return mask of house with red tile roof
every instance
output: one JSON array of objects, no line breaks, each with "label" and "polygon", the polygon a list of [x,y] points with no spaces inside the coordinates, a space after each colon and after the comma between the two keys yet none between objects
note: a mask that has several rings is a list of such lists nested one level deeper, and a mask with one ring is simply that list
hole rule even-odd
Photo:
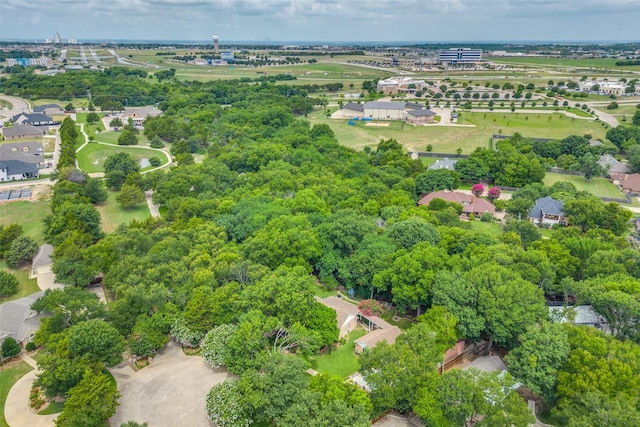
[{"label": "house with red tile roof", "polygon": [[462,205],[462,210],[463,214],[468,215],[473,214],[477,216],[486,213],[495,214],[495,206],[487,200],[465,193],[453,191],[436,191],[423,196],[418,202],[418,206],[429,205],[433,199],[440,199],[449,202],[453,202]]}]

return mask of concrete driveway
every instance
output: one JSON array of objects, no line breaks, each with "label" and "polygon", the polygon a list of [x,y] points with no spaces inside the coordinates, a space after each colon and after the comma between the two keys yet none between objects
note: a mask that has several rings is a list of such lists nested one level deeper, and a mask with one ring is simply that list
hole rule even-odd
[{"label": "concrete driveway", "polygon": [[201,427],[210,427],[211,425],[206,415],[205,404],[206,396],[212,386],[222,382],[230,376],[224,369],[213,370],[200,356],[185,356],[179,344],[172,341],[155,357],[150,365],[135,373],[129,366],[110,369],[116,379],[121,396],[120,403],[116,413],[110,420],[111,426],[118,426],[128,421],[147,422],[150,427],[180,426]]}]

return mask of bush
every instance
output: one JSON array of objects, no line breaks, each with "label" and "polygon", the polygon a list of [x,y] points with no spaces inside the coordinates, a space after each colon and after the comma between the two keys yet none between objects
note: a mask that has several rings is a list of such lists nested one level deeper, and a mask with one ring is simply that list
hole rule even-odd
[{"label": "bush", "polygon": [[493,218],[492,214],[488,212],[486,212],[481,215],[480,220],[483,222],[492,222]]},{"label": "bush", "polygon": [[162,164],[161,160],[157,157],[152,157],[150,158],[149,159],[149,163],[152,165],[150,166],[156,167],[160,166]]},{"label": "bush", "polygon": [[1,352],[2,358],[11,358],[17,356],[21,351],[20,345],[18,343],[15,339],[11,337],[7,337],[3,342],[1,348]]},{"label": "bush", "polygon": [[162,140],[158,137],[154,137],[150,142],[150,147],[153,148],[163,148],[165,145]]},{"label": "bush", "polygon": [[358,309],[366,316],[380,316],[384,313],[384,309],[378,300],[368,299],[361,301],[358,305]]},{"label": "bush", "polygon": [[33,341],[29,341],[26,345],[25,347],[26,351],[28,351],[30,352],[35,350],[36,348],[36,346],[34,342]]}]

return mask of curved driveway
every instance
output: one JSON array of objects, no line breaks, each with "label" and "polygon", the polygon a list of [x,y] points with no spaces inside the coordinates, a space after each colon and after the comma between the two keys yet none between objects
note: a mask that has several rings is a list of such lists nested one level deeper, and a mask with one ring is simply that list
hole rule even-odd
[{"label": "curved driveway", "polygon": [[15,97],[6,95],[0,95],[0,99],[6,100],[12,104],[12,109],[0,109],[0,117],[4,117],[9,118],[14,116],[23,112],[30,111],[30,107],[29,103],[25,100],[20,98]]}]

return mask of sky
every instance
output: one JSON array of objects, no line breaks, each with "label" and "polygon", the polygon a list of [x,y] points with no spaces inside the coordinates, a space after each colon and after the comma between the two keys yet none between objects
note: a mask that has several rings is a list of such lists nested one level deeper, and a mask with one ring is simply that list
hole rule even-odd
[{"label": "sky", "polygon": [[175,40],[210,41],[212,35],[219,35],[222,46],[226,41],[274,41],[381,42],[516,41],[640,41],[640,0],[0,0],[0,39],[44,40],[53,37],[57,30],[63,39],[94,40]]}]

